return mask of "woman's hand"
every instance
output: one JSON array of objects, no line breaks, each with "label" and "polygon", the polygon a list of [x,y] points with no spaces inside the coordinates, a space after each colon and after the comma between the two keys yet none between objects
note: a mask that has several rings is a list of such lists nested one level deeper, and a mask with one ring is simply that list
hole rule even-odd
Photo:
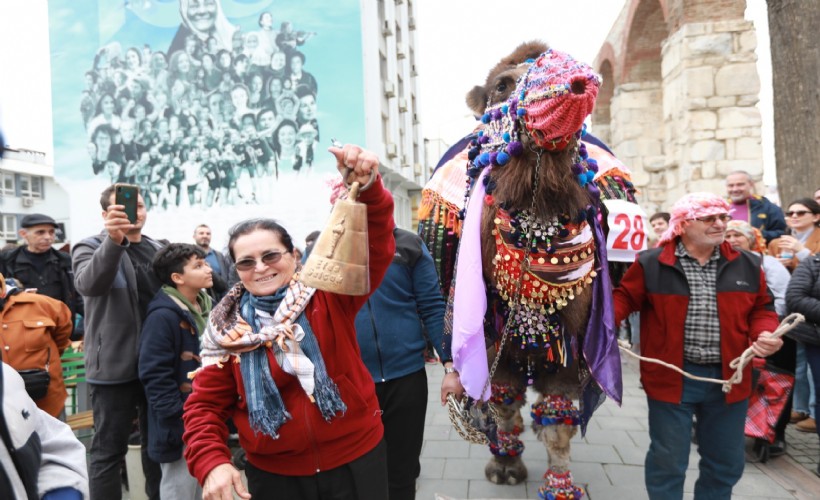
[{"label": "woman's hand", "polygon": [[805,248],[803,244],[798,240],[794,237],[789,235],[782,235],[778,241],[778,246],[781,251],[786,250],[791,250],[792,253],[795,254],[801,251]]},{"label": "woman's hand", "polygon": [[371,172],[377,172],[379,165],[379,158],[375,153],[365,150],[359,146],[350,144],[346,144],[341,148],[333,146],[327,149],[337,158],[337,168],[342,175],[345,176],[345,169],[349,167],[352,171],[345,180],[347,183],[358,182],[363,186],[367,184],[371,176]]},{"label": "woman's hand", "polygon": [[243,499],[250,499],[251,495],[247,491],[241,480],[241,476],[238,470],[228,463],[223,463],[211,470],[208,474],[203,485],[203,500],[233,500],[233,495],[234,489],[239,497]]}]

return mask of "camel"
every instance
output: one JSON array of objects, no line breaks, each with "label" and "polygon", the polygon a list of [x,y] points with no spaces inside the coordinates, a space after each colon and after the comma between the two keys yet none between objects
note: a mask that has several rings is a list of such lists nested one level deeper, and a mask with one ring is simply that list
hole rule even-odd
[{"label": "camel", "polygon": [[[462,150],[449,152],[424,190],[420,212],[420,232],[437,261],[443,293],[448,296],[447,330],[451,333],[454,361],[468,397],[475,402],[490,402],[493,424],[485,428],[491,453],[484,475],[495,484],[518,484],[528,476],[522,457],[523,408],[528,385],[539,394],[531,409],[534,430],[547,449],[549,466],[538,494],[543,498],[582,498],[584,490],[575,484],[569,469],[571,440],[581,426],[583,433],[594,409],[608,396],[620,404],[622,388],[616,329],[612,315],[604,229],[599,221],[601,198],[634,198],[634,191],[626,173],[616,168],[596,177],[598,166],[592,155],[606,154],[606,146],[583,132],[583,121],[591,112],[601,79],[588,66],[540,42],[525,42],[493,67],[483,85],[473,87],[467,95],[467,104],[483,123],[465,142]],[[465,177],[469,186],[464,194]]]}]

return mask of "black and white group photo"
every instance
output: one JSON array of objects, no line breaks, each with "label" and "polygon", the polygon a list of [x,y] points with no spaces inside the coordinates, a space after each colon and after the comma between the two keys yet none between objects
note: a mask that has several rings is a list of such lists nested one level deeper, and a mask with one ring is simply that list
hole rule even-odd
[{"label": "black and white group photo", "polygon": [[257,30],[245,32],[226,18],[218,0],[181,0],[180,9],[181,25],[168,48],[150,45],[130,46],[114,41],[99,48],[86,75],[80,110],[89,141],[87,146],[94,175],[112,181],[139,185],[149,211],[184,206],[205,208],[259,203],[266,198],[273,183],[284,173],[304,175],[312,170],[320,135],[317,114],[318,83],[309,71],[304,48],[317,33],[298,30],[290,21],[282,21],[276,30],[273,12],[260,13]]}]

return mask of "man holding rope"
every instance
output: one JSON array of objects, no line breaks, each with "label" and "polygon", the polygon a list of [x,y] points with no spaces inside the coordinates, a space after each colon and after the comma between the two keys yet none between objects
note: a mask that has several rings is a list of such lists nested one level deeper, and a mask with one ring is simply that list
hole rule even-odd
[{"label": "man holding rope", "polygon": [[[668,229],[661,237],[658,247],[641,253],[626,273],[614,294],[617,325],[633,311],[641,312],[641,355],[669,363],[695,376],[728,380],[734,370],[728,365],[750,346],[755,355],[765,357],[779,350],[783,341],[771,334],[779,325],[772,298],[767,289],[759,257],[747,252],[734,250],[724,239],[730,206],[726,201],[710,193],[691,193],[674,203]],[[720,385],[687,378],[660,364],[641,362],[641,381],[648,397],[650,445],[645,464],[645,482],[650,499],[681,499],[689,456],[691,428],[696,415],[700,474],[695,486],[695,499],[730,499],[733,487],[742,475],[744,467],[744,425],[751,388],[750,366],[746,368],[742,381],[725,394]]]}]

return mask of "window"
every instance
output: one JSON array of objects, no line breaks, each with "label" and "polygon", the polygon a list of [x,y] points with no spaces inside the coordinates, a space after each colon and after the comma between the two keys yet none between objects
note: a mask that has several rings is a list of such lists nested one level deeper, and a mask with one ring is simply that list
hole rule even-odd
[{"label": "window", "polygon": [[7,240],[12,240],[16,241],[18,237],[17,232],[17,219],[16,215],[12,215],[4,214],[0,219],[0,238]]},{"label": "window", "polygon": [[5,172],[0,172],[0,192],[5,196],[15,196],[15,183],[14,174]]},{"label": "window", "polygon": [[38,176],[33,176],[21,174],[19,177],[20,195],[22,197],[43,198],[43,178]]}]

